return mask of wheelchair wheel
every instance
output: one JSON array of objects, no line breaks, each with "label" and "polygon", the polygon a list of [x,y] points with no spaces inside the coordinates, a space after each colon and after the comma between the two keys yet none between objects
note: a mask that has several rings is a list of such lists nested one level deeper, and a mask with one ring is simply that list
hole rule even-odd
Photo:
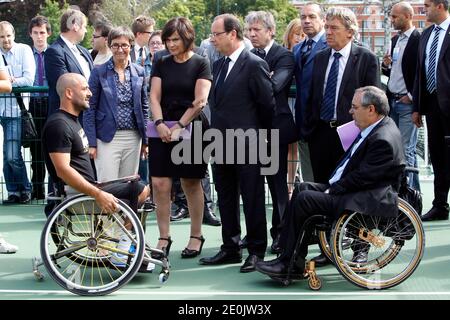
[{"label": "wheelchair wheel", "polygon": [[[344,277],[357,286],[369,289],[386,289],[398,285],[409,277],[415,270],[419,264],[423,255],[425,240],[424,230],[419,216],[407,202],[399,198],[399,212],[397,218],[385,218],[363,215],[355,212],[342,215],[337,221],[334,227],[331,238],[333,259],[338,270]],[[354,257],[364,251],[368,258],[366,262],[355,262]],[[354,241],[350,247],[345,248],[342,241],[346,238],[350,238]]]},{"label": "wheelchair wheel", "polygon": [[[51,277],[62,287],[75,294],[86,296],[94,296],[105,295],[117,290],[131,280],[138,271],[144,256],[145,241],[141,223],[132,210],[123,202],[119,200],[117,212],[106,213],[100,209],[93,198],[85,195],[79,195],[63,202],[55,209],[48,219],[41,236],[41,255],[45,266]],[[121,243],[126,243],[125,248]]]}]

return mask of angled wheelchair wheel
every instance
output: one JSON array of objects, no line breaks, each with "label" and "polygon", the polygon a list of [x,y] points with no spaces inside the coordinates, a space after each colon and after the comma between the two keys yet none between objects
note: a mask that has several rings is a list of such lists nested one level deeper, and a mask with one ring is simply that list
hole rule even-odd
[{"label": "angled wheelchair wheel", "polygon": [[[409,277],[415,270],[421,261],[425,244],[424,230],[419,216],[407,202],[399,198],[399,212],[397,218],[384,218],[359,214],[355,212],[343,214],[337,221],[333,229],[331,240],[332,245],[331,249],[337,269],[344,277],[357,286],[369,289],[386,289],[398,285]],[[348,248],[342,244],[346,238],[352,239],[352,243]],[[361,254],[368,259],[356,259]]]},{"label": "angled wheelchair wheel", "polygon": [[138,271],[144,257],[145,241],[141,224],[134,212],[123,202],[119,200],[117,212],[105,212],[99,208],[93,198],[85,195],[79,195],[62,202],[53,212],[48,219],[41,236],[41,254],[43,262],[49,274],[60,286],[73,293],[85,296],[92,296],[105,295],[117,290],[131,280]]}]

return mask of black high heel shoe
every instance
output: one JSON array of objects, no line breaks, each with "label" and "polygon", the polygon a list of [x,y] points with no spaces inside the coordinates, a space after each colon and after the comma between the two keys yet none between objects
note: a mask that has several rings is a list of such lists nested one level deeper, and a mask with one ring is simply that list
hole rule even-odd
[{"label": "black high heel shoe", "polygon": [[[166,257],[170,256],[169,255],[172,242],[173,242],[170,236],[166,238],[162,237],[158,238],[158,240],[164,240],[168,242],[166,247],[162,247],[161,250],[165,252]],[[164,255],[161,253],[156,252],[152,252],[151,255],[152,258],[155,259],[159,260],[163,259]]]},{"label": "black high heel shoe", "polygon": [[196,250],[190,249],[186,247],[181,253],[181,257],[184,258],[192,258],[197,256],[201,254],[202,248],[205,241],[205,238],[202,236],[199,237],[195,236],[190,236],[190,238],[196,239],[200,241],[201,243],[199,250]]}]

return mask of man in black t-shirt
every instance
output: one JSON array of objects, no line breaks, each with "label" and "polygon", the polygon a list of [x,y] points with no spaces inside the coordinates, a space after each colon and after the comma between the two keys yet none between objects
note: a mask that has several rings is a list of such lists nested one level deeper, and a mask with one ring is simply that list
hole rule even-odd
[{"label": "man in black t-shirt", "polygon": [[[87,138],[78,120],[80,112],[89,108],[89,99],[92,95],[85,78],[78,74],[68,73],[61,76],[57,82],[57,91],[60,97],[60,109],[49,117],[44,127],[42,137],[46,164],[50,175],[54,181],[62,181],[76,191],[93,197],[101,209],[107,212],[117,211],[118,198],[128,200],[132,209],[136,212],[139,204],[143,204],[150,194],[149,187],[139,182],[136,188],[125,182],[112,183],[100,188],[95,185],[95,178],[89,155],[89,146]],[[125,234],[118,244],[124,248],[131,246],[131,240]],[[126,256],[116,259],[117,264],[124,264]]]},{"label": "man in black t-shirt", "polygon": [[[95,186],[94,172],[89,157],[89,147],[87,138],[78,120],[79,113],[89,107],[89,99],[91,95],[86,79],[78,74],[69,73],[61,76],[57,83],[57,91],[60,97],[61,103],[60,110],[47,119],[43,132],[43,142],[47,165],[49,173],[56,181],[61,180],[68,185],[79,192],[93,197],[101,208],[106,211],[113,211],[117,209],[117,198],[112,194]],[[138,202],[142,204],[149,195],[149,187],[140,184],[139,189],[139,197]],[[115,196],[122,198],[124,191],[120,192],[115,190],[114,194],[119,193]]]}]

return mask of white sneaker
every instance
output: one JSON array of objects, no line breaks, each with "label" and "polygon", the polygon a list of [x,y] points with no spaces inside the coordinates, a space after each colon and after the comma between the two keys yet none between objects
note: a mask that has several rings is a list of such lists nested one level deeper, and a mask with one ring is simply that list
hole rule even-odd
[{"label": "white sneaker", "polygon": [[7,243],[4,239],[0,237],[0,254],[10,254],[15,253],[18,251],[18,247],[14,245]]},{"label": "white sneaker", "polygon": [[[122,267],[120,268],[126,267],[128,259],[128,255],[123,254],[119,253],[112,253],[110,259],[109,258],[110,263],[117,267]],[[117,249],[128,252],[130,252],[132,248],[131,249],[132,242],[130,238],[125,234],[123,234],[120,238],[118,245],[117,244]]]}]

